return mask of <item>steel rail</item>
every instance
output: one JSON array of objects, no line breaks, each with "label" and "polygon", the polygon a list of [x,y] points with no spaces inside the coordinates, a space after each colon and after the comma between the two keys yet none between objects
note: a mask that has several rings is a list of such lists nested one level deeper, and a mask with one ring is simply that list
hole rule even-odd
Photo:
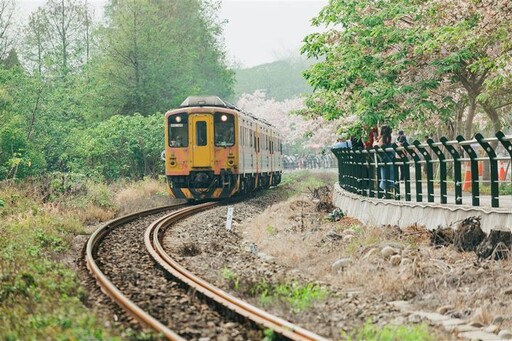
[{"label": "steel rail", "polygon": [[300,327],[251,305],[231,295],[207,282],[188,271],[169,256],[165,251],[161,243],[161,239],[165,230],[172,224],[182,218],[196,213],[199,211],[213,207],[216,203],[208,203],[190,207],[179,210],[159,219],[151,224],[146,231],[144,236],[146,247],[153,258],[165,269],[173,276],[219,304],[235,312],[239,315],[267,328],[271,329],[275,332],[291,340],[328,340],[316,334]]},{"label": "steel rail", "polygon": [[138,212],[109,221],[96,230],[90,237],[87,243],[86,250],[86,261],[87,267],[104,293],[105,293],[116,303],[142,324],[164,335],[167,339],[177,341],[183,341],[186,340],[171,330],[156,319],[151,316],[130,300],[113,284],[99,268],[94,259],[99,245],[102,240],[111,230],[142,217],[153,214],[172,209],[177,209],[188,204],[178,204],[156,208]]}]

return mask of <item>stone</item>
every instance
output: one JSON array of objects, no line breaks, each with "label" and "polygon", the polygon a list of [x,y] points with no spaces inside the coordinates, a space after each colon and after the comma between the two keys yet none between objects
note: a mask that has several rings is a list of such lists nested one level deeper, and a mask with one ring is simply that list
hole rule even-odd
[{"label": "stone", "polygon": [[410,264],[411,264],[411,260],[408,258],[402,258],[400,265],[402,266],[406,266]]},{"label": "stone", "polygon": [[502,330],[498,333],[498,337],[502,340],[508,339],[512,339],[512,331],[508,330]]},{"label": "stone", "polygon": [[352,263],[351,259],[347,258],[343,258],[334,262],[331,267],[332,271],[337,272],[344,269],[350,265],[352,264]]},{"label": "stone", "polygon": [[445,305],[440,307],[435,311],[438,313],[444,315],[448,312],[454,309],[456,307],[453,305]]},{"label": "stone", "polygon": [[504,319],[502,316],[498,315],[494,317],[492,321],[492,324],[497,325],[498,325],[498,326],[502,324]]},{"label": "stone", "polygon": [[373,255],[378,252],[378,249],[374,248],[370,249],[363,257],[363,259],[367,259],[371,257]]},{"label": "stone", "polygon": [[512,295],[512,287],[511,287],[504,289],[503,292],[504,295]]},{"label": "stone", "polygon": [[389,258],[393,255],[398,254],[398,250],[392,247],[388,246],[386,246],[381,250],[381,254],[385,259]]},{"label": "stone", "polygon": [[485,332],[494,333],[496,334],[500,330],[499,326],[492,324],[490,325],[484,329]]},{"label": "stone", "polygon": [[480,328],[484,327],[484,323],[483,325],[480,321],[471,321],[469,325],[476,328]]},{"label": "stone", "polygon": [[472,340],[490,341],[492,340],[493,341],[497,339],[497,338],[496,334],[484,332],[486,331],[477,330],[475,331],[469,331],[461,333],[458,335],[461,337]]},{"label": "stone", "polygon": [[391,255],[390,261],[392,265],[392,266],[396,266],[400,265],[402,258],[400,255],[393,255],[392,257]]}]

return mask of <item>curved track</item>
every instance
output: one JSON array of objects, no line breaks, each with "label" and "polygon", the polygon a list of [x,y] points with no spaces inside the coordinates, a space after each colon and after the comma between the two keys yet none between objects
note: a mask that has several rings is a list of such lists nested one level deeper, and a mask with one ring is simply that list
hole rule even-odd
[{"label": "curved track", "polygon": [[141,308],[120,291],[106,276],[97,264],[95,259],[99,245],[106,235],[115,228],[146,215],[153,214],[167,210],[174,210],[173,212],[157,219],[145,230],[144,239],[147,249],[153,259],[174,278],[188,287],[188,291],[198,292],[226,310],[232,311],[237,315],[238,319],[247,320],[254,324],[272,329],[276,333],[287,339],[294,340],[324,340],[324,338],[248,304],[215,287],[194,275],[181,266],[168,255],[162,247],[160,238],[166,229],[174,223],[186,217],[217,205],[217,203],[207,203],[193,206],[178,205],[141,212],[112,221],[96,231],[87,242],[86,259],[88,268],[104,291],[118,304],[145,326],[163,334],[168,340],[185,340],[187,336],[172,330],[164,323],[147,312],[147,308]]}]

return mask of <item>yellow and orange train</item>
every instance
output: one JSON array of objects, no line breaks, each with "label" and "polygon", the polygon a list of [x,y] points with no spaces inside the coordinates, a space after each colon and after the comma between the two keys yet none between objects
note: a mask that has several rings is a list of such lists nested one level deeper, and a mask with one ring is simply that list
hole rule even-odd
[{"label": "yellow and orange train", "polygon": [[239,193],[246,193],[278,184],[281,180],[283,166],[282,159],[282,140],[277,130],[267,122],[243,111],[215,96],[189,96],[179,108],[171,110],[165,114],[165,169],[169,194],[175,197],[191,201],[215,198],[227,198]]}]

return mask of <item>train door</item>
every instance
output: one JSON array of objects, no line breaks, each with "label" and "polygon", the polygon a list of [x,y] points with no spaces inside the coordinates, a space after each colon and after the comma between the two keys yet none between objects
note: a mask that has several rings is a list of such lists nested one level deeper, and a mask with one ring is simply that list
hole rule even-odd
[{"label": "train door", "polygon": [[213,120],[211,115],[199,114],[191,114],[192,138],[192,157],[193,163],[192,167],[196,168],[201,167],[211,167],[212,154],[213,148],[211,147],[212,139],[211,135]]}]

